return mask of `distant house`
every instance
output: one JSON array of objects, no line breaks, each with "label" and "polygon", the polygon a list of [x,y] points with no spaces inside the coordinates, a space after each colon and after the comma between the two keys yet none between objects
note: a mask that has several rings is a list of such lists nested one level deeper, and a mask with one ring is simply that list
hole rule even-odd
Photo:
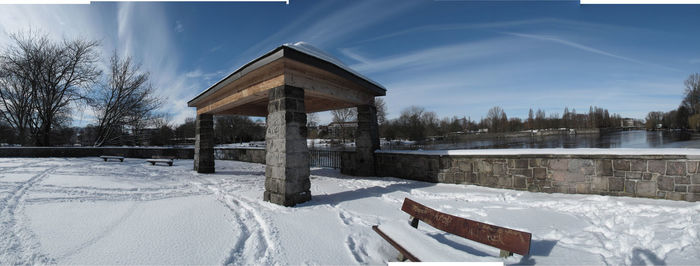
[{"label": "distant house", "polygon": [[328,133],[330,137],[338,139],[350,139],[354,138],[356,130],[358,126],[356,121],[351,122],[332,122],[326,127]]},{"label": "distant house", "polygon": [[633,127],[634,125],[634,120],[630,118],[626,118],[621,120],[621,127],[625,128],[626,127]]},{"label": "distant house", "polygon": [[151,136],[156,135],[158,134],[159,130],[159,128],[145,128],[138,130],[136,136],[136,141],[137,145],[142,145],[146,146],[153,145],[151,142]]},{"label": "distant house", "polygon": [[172,144],[178,146],[183,146],[194,145],[196,140],[196,138],[172,138],[171,141]]}]

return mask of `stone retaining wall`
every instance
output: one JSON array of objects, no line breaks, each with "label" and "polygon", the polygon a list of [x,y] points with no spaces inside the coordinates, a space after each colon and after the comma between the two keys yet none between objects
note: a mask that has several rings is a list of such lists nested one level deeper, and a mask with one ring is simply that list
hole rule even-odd
[{"label": "stone retaining wall", "polygon": [[[464,184],[552,193],[593,194],[670,199],[675,200],[700,201],[700,157],[680,155],[434,155],[375,152],[377,176],[387,176],[430,182]],[[130,158],[150,158],[155,155],[174,156],[180,159],[192,159],[194,155],[194,148],[132,148],[110,147],[103,148],[89,147],[2,147],[0,151],[0,157],[96,157],[102,155],[125,155]],[[245,148],[215,148],[214,152],[216,160],[234,160],[257,163],[265,163],[265,150]],[[343,152],[341,172],[351,175],[356,167],[353,152]]]},{"label": "stone retaining wall", "polygon": [[377,176],[389,176],[431,182],[463,184],[471,184],[490,187],[552,193],[593,194],[667,199],[693,201],[700,201],[700,171],[698,171],[700,159],[682,155],[503,155],[431,155],[388,153],[376,153]]},{"label": "stone retaining wall", "polygon": [[[0,157],[97,157],[103,155],[120,155],[129,158],[152,158],[152,156],[173,156],[179,159],[194,159],[194,148],[185,148],[151,147],[147,148],[127,147],[2,147],[0,150]],[[265,149],[235,148],[214,148],[214,155],[216,160],[233,160],[257,163],[265,163]]]},{"label": "stone retaining wall", "polygon": [[95,157],[103,155],[118,155],[130,158],[150,158],[153,156],[174,156],[179,159],[192,159],[194,155],[194,148],[156,148],[116,147],[2,147],[0,150],[0,157]]},{"label": "stone retaining wall", "polygon": [[266,152],[264,148],[214,148],[214,155],[215,159],[220,160],[232,160],[264,164],[265,160]]}]

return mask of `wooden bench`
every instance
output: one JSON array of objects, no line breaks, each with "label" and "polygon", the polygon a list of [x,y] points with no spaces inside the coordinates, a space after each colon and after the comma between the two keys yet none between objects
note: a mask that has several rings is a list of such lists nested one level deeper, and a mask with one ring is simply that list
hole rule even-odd
[{"label": "wooden bench", "polygon": [[[419,220],[435,228],[470,240],[501,249],[500,256],[507,257],[515,253],[525,256],[529,254],[531,238],[531,234],[529,233],[501,227],[475,221],[443,213],[430,208],[405,197],[401,210],[410,215],[410,227],[406,226],[412,231],[417,232],[412,228],[418,228]],[[404,247],[396,241],[385,232],[381,230],[379,226],[376,225],[371,228],[386,240],[400,252],[399,260],[403,260],[408,259],[418,263],[420,259],[413,255],[417,252],[416,247]],[[401,231],[396,232],[391,228],[386,228],[391,230],[386,230],[400,237],[403,232]],[[440,252],[440,248],[434,252]]]},{"label": "wooden bench", "polygon": [[120,160],[120,162],[123,162],[124,160],[124,156],[112,156],[104,155],[99,157],[101,158],[106,162],[111,159],[116,160]]},{"label": "wooden bench", "polygon": [[176,158],[173,156],[153,156],[152,159],[147,159],[146,161],[152,163],[150,164],[154,165],[157,163],[165,163],[169,165],[167,166],[172,166],[173,164],[173,160]]}]

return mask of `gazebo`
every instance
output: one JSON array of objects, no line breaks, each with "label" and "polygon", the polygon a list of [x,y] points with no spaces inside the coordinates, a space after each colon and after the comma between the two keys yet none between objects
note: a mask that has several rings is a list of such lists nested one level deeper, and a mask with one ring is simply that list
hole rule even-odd
[{"label": "gazebo", "polygon": [[231,115],[266,116],[266,163],[264,200],[286,206],[293,206],[311,199],[310,188],[309,154],[307,144],[306,113],[353,107],[357,107],[356,153],[353,157],[356,170],[355,175],[369,176],[374,174],[374,151],[379,149],[378,129],[374,97],[386,95],[386,88],[347,67],[343,63],[312,46],[302,42],[293,44],[285,44],[244,65],[188,102],[188,107],[196,107],[196,134],[194,168],[198,173],[214,173],[213,115]]}]

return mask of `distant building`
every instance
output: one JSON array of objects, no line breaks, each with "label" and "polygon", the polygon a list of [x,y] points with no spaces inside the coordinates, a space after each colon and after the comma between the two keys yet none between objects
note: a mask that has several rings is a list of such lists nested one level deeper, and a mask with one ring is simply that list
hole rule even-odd
[{"label": "distant building", "polygon": [[326,128],[328,133],[330,137],[338,139],[347,138],[345,139],[350,139],[354,138],[355,132],[358,126],[356,121],[351,122],[331,122]]},{"label": "distant building", "polygon": [[145,128],[138,130],[136,136],[136,144],[138,145],[147,146],[152,145],[151,140],[151,136],[154,135],[158,134],[158,133],[160,129],[158,128]]},{"label": "distant building", "polygon": [[185,146],[194,145],[196,140],[196,138],[172,138],[171,141],[172,144],[178,146]]}]

